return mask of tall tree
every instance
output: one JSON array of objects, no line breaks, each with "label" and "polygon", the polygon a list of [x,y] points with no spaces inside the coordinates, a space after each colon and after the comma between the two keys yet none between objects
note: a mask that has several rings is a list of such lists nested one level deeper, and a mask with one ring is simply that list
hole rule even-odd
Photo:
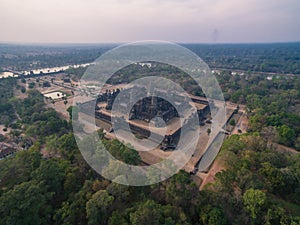
[{"label": "tall tree", "polygon": [[246,208],[250,213],[251,218],[255,221],[257,218],[257,217],[261,212],[263,208],[266,204],[267,198],[266,199],[266,194],[260,190],[250,189],[249,189],[244,193],[243,198],[243,202]]},{"label": "tall tree", "polygon": [[86,204],[86,209],[88,221],[88,224],[91,225],[106,224],[107,220],[108,220],[111,206],[114,200],[114,197],[108,194],[109,193],[105,190],[101,190],[97,192],[92,196],[92,197]]}]

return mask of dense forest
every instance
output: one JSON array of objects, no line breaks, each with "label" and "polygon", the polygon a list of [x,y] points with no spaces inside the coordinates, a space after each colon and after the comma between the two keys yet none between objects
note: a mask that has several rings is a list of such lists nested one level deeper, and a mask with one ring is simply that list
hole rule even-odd
[{"label": "dense forest", "polygon": [[[13,140],[24,148],[13,156],[0,160],[0,224],[6,225],[35,224],[62,224],[66,225],[81,224],[138,225],[142,224],[165,225],[227,225],[231,224],[300,225],[300,155],[296,150],[300,151],[300,76],[274,76],[271,80],[264,76],[247,73],[243,76],[238,75],[234,76],[227,70],[222,70],[220,74],[216,75],[224,94],[226,100],[245,106],[249,120],[249,128],[247,133],[227,137],[216,160],[221,161],[224,165],[224,170],[216,174],[215,182],[207,185],[199,192],[199,187],[194,182],[191,175],[182,171],[171,178],[155,185],[140,187],[125,186],[106,180],[93,170],[84,160],[77,146],[72,129],[72,122],[61,118],[54,109],[48,108],[41,93],[33,89],[26,90],[26,97],[20,98],[14,95],[15,91],[20,89],[16,78],[0,79],[0,123],[11,130],[8,135],[0,137],[3,142]],[[118,159],[133,165],[142,165],[142,160],[136,152],[118,141],[106,139],[103,131],[99,129],[98,134],[109,151]],[[131,67],[116,74],[110,82],[115,83],[133,79],[136,68],[146,73],[147,67]],[[202,90],[195,89],[192,81],[186,80],[180,71],[174,69],[168,75],[181,81],[185,88],[197,95],[203,95]],[[67,70],[70,77],[79,79],[84,72],[84,68]],[[271,56],[278,59],[284,54],[290,54],[289,44],[283,45],[282,52]],[[160,71],[168,71],[170,67],[152,67],[152,75]],[[289,151],[278,151],[277,144],[291,147]],[[253,50],[253,58],[259,59],[260,51]],[[233,58],[232,50],[227,49],[224,54],[230,53]],[[294,57],[291,63],[299,64]],[[284,74],[294,71],[284,70]],[[252,49],[244,46],[248,52]],[[279,72],[285,67],[280,67]],[[29,51],[25,47],[24,52]],[[67,110],[71,113],[71,108]]]},{"label": "dense forest", "polygon": [[13,100],[14,94],[14,88],[17,82],[17,80],[12,78],[8,78],[10,79],[1,80],[0,85],[0,91],[1,89],[0,98],[0,124],[4,124],[7,127],[15,118],[13,105],[11,101],[12,98]]},{"label": "dense forest", "polygon": [[234,69],[255,72],[264,72],[300,74],[300,43],[279,43],[275,44],[219,44],[213,45],[189,44],[183,45],[198,55],[212,68]]},{"label": "dense forest", "polygon": [[[300,184],[300,165],[299,154],[286,154],[275,151],[268,143],[268,136],[252,133],[241,135],[233,135],[224,142],[219,158],[226,161],[226,171],[217,174],[216,182],[202,191],[192,182],[190,175],[182,171],[166,181],[155,185],[144,187],[132,187],[116,184],[102,178],[87,165],[81,156],[70,128],[70,122],[60,119],[52,109],[46,109],[41,95],[36,91],[29,91],[28,98],[17,100],[16,109],[21,118],[21,123],[26,135],[33,139],[33,145],[26,151],[21,151],[14,157],[0,161],[1,198],[0,196],[0,224],[121,224],[247,224],[300,224],[300,200],[299,196]],[[107,145],[112,153],[121,160],[125,161],[129,155],[135,155],[134,151],[121,154],[126,151],[120,142],[106,140]],[[49,158],[41,154],[43,149],[53,156]],[[135,163],[140,163],[139,156],[134,156]]]},{"label": "dense forest", "polygon": [[235,103],[246,105],[250,122],[249,132],[258,132],[268,134],[272,141],[296,148],[298,150],[300,150],[300,76],[290,77],[275,77],[271,80],[267,80],[266,77],[257,75],[243,76],[233,76],[225,72],[224,71],[221,75],[217,76],[223,92],[225,100],[229,100]]},{"label": "dense forest", "polygon": [[[284,74],[300,74],[300,43],[279,43],[275,44],[180,44],[188,48],[199,56],[212,68],[219,68],[233,70],[239,70],[255,72],[268,72]],[[0,71],[4,68],[10,68],[18,71],[60,66],[76,64],[89,63],[95,60],[108,50],[116,46],[116,44],[96,45],[26,45],[0,44]]]},{"label": "dense forest", "polygon": [[31,70],[43,68],[64,66],[68,65],[72,65],[88,63],[92,62],[105,52],[110,49],[116,45],[99,45],[95,46],[85,45],[27,45],[5,44],[0,44],[0,71],[4,68],[9,68],[18,71]]}]

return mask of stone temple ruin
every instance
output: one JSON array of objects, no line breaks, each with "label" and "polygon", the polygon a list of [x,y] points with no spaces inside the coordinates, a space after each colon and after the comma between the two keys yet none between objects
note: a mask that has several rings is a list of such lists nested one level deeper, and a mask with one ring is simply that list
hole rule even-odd
[{"label": "stone temple ruin", "polygon": [[[152,95],[148,93],[147,97],[141,97],[138,101],[131,105],[130,106],[131,99],[138,97],[139,93],[147,93],[146,87],[135,86],[130,88],[122,90],[118,89],[108,89],[104,92],[98,95],[96,101],[94,100],[78,104],[80,111],[94,116],[98,119],[103,120],[106,122],[111,123],[112,118],[111,111],[114,103],[117,97],[119,102],[118,106],[119,114],[114,116],[121,121],[128,123],[132,132],[137,134],[140,136],[149,137],[150,133],[149,128],[147,124],[152,123],[156,127],[155,132],[160,136],[160,128],[166,125],[172,128],[168,130],[163,139],[162,149],[174,149],[175,146],[180,135],[181,125],[179,116],[177,110],[183,111],[191,106],[189,101],[187,101],[186,97],[174,91],[166,93],[164,90],[156,90],[154,94]],[[199,119],[199,126],[209,113],[209,106],[208,102],[205,98],[194,96],[189,96],[197,110],[197,115]],[[175,106],[163,98],[155,96],[163,96],[167,94],[175,100]]]}]

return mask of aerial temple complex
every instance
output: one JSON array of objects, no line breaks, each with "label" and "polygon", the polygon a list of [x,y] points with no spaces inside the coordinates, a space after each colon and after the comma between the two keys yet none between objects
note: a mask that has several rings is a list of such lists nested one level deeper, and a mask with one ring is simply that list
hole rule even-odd
[{"label": "aerial temple complex", "polygon": [[[111,112],[115,99],[118,97],[121,104],[118,105],[118,109],[122,115],[118,115],[120,121],[129,123],[132,132],[136,133],[147,138],[150,134],[149,127],[147,126],[151,121],[156,129],[157,135],[160,135],[160,127],[164,127],[166,125],[172,128],[167,130],[164,139],[165,145],[176,145],[176,141],[180,134],[181,127],[179,115],[176,109],[183,110],[189,107],[190,102],[187,101],[185,96],[175,92],[168,93],[175,101],[175,106],[166,100],[160,97],[155,96],[163,96],[163,90],[156,91],[154,96],[145,97],[136,102],[130,110],[127,109],[127,104],[134,96],[146,91],[144,87],[134,87],[126,89],[126,91],[122,91],[122,95],[120,97],[121,89],[108,89],[104,92],[98,95],[96,101],[93,100],[78,104],[81,110],[80,111],[90,114],[96,118],[104,121],[110,123],[112,118]],[[189,96],[197,110],[197,115],[199,119],[199,125],[204,121],[209,113],[209,106],[208,102],[205,98],[194,96]]]}]

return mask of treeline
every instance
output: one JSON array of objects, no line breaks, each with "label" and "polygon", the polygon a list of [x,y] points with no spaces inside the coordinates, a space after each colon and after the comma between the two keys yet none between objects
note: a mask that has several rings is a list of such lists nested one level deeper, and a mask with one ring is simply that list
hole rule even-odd
[{"label": "treeline", "polygon": [[[212,68],[221,68],[233,70],[241,70],[259,72],[269,72],[285,74],[300,74],[300,43],[280,43],[276,44],[181,44],[199,56]],[[11,67],[16,70],[29,70],[50,67],[62,66],[72,64],[90,63],[97,59],[102,54],[116,46],[111,44],[107,45],[70,45],[44,46],[16,45],[0,44],[0,68]]]},{"label": "treeline", "polygon": [[4,44],[0,44],[0,68],[4,68],[9,67],[13,69],[18,71],[39,69],[42,68],[63,66],[68,65],[88,63],[92,62],[96,59],[102,54],[109,49],[111,49],[113,45],[96,45],[92,46],[86,45],[32,45],[20,45]]},{"label": "treeline", "polygon": [[211,68],[221,68],[235,70],[242,70],[256,72],[269,72],[287,74],[287,73],[296,74],[300,74],[300,43],[278,43],[276,44],[189,44],[183,45],[199,55]]}]

